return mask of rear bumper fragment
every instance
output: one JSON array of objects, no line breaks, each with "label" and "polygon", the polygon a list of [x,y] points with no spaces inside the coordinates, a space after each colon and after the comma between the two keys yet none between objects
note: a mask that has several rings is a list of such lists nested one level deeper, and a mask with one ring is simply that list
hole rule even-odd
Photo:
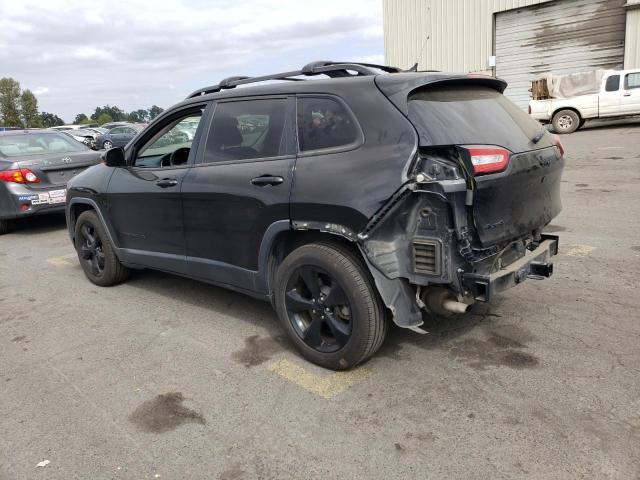
[{"label": "rear bumper fragment", "polygon": [[462,282],[464,286],[477,301],[487,302],[496,294],[518,285],[528,278],[540,279],[551,276],[553,272],[553,264],[550,260],[552,256],[557,255],[559,237],[552,235],[542,235],[541,241],[537,248],[499,271],[487,275],[468,273],[462,274]]}]

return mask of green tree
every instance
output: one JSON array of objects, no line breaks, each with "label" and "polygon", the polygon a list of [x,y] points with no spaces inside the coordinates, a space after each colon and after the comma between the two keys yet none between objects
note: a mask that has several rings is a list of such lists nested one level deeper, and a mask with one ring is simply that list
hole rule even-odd
[{"label": "green tree", "polygon": [[80,113],[76,115],[76,116],[73,123],[76,124],[80,124],[84,123],[89,120],[85,113]]},{"label": "green tree", "polygon": [[42,126],[38,113],[38,104],[35,95],[28,89],[23,91],[20,97],[20,111],[23,125],[27,128],[37,128]]},{"label": "green tree", "polygon": [[141,123],[148,122],[149,120],[149,113],[147,110],[143,109],[139,109],[129,113],[128,117],[128,121],[133,122]]},{"label": "green tree", "polygon": [[111,117],[112,121],[125,121],[128,115],[122,110],[116,106],[107,105],[102,107],[96,107],[95,112],[91,115],[91,119],[98,121],[98,119],[102,114],[106,114]]},{"label": "green tree", "polygon": [[12,78],[0,78],[0,124],[7,126],[22,126],[19,109],[20,90],[20,86],[18,82]]},{"label": "green tree", "polygon": [[40,121],[43,127],[47,128],[55,126],[61,126],[65,124],[65,123],[61,118],[54,114],[46,112],[42,112],[39,116],[40,117]]},{"label": "green tree", "polygon": [[102,113],[94,120],[100,125],[114,121],[114,120],[109,114],[105,113]]},{"label": "green tree", "polygon": [[149,115],[149,119],[150,121],[157,117],[158,115],[164,111],[164,109],[155,105],[153,105],[148,111]]}]

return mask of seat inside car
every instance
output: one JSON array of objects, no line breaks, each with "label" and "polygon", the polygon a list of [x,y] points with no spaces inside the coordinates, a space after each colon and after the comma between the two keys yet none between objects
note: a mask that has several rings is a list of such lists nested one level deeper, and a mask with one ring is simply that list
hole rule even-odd
[{"label": "seat inside car", "polygon": [[252,158],[256,156],[257,151],[250,147],[242,146],[243,138],[238,126],[236,118],[228,116],[222,116],[214,119],[212,127],[213,136],[212,145],[213,149],[223,156],[233,158]]}]

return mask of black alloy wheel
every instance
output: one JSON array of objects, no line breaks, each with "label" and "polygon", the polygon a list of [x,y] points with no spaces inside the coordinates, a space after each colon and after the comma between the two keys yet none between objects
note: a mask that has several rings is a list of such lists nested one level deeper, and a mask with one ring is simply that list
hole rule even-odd
[{"label": "black alloy wheel", "polygon": [[93,283],[100,286],[111,286],[122,282],[129,276],[130,270],[120,262],[111,243],[107,233],[95,211],[89,210],[80,214],[75,225],[74,233],[75,241],[75,246],[82,269],[89,280]]},{"label": "black alloy wheel", "polygon": [[86,264],[86,268],[89,269],[94,276],[98,277],[104,275],[105,265],[105,256],[103,250],[102,241],[94,226],[88,223],[84,223],[80,228],[81,237],[80,242],[80,256],[82,260]]},{"label": "black alloy wheel", "polygon": [[303,244],[287,255],[277,268],[274,279],[273,302],[282,325],[296,348],[306,359],[320,366],[334,370],[343,370],[351,368],[367,360],[380,348],[388,330],[385,309],[366,266],[355,249],[329,241],[319,242]]},{"label": "black alloy wheel", "polygon": [[351,308],[343,287],[325,271],[319,267],[306,265],[295,270],[286,287],[285,303],[289,319],[294,330],[307,345],[317,351],[324,353],[334,352],[344,347],[347,343],[351,334],[352,326]]}]

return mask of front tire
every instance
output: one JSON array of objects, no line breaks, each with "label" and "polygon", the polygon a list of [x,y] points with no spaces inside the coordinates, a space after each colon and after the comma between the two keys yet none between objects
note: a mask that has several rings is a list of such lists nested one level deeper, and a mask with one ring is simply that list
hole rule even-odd
[{"label": "front tire", "polygon": [[109,149],[113,148],[113,143],[111,141],[107,140],[108,141],[103,142],[103,147],[105,150],[109,150]]},{"label": "front tire", "polygon": [[9,232],[10,227],[9,222],[8,220],[0,220],[0,235],[3,235]]},{"label": "front tire", "polygon": [[552,121],[553,127],[555,132],[559,134],[569,134],[575,132],[581,125],[582,120],[579,115],[575,111],[571,110],[561,110],[554,115]]},{"label": "front tire", "polygon": [[128,278],[130,272],[128,268],[122,265],[117,257],[104,227],[94,211],[90,210],[84,212],[79,216],[75,226],[75,246],[80,263],[87,278],[93,283],[100,286],[112,286],[122,282]]},{"label": "front tire", "polygon": [[325,243],[311,243],[298,248],[285,258],[276,272],[275,305],[280,321],[300,353],[311,362],[333,370],[345,370],[356,366],[371,357],[381,347],[388,330],[388,323],[385,316],[385,310],[365,265],[355,254],[341,245]]}]

